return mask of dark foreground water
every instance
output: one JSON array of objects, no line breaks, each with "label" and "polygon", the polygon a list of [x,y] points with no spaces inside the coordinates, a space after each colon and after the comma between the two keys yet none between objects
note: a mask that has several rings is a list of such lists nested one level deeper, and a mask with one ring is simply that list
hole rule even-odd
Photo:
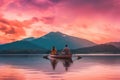
[{"label": "dark foreground water", "polygon": [[77,58],[79,57],[73,57],[71,61],[71,59],[64,60],[54,59],[45,59],[44,60],[43,55],[32,55],[30,56],[0,56],[0,80],[120,80],[120,58],[119,54],[118,56],[111,55],[113,56],[106,55],[108,56],[102,55],[103,56],[87,55],[82,55],[82,58],[78,59]]}]

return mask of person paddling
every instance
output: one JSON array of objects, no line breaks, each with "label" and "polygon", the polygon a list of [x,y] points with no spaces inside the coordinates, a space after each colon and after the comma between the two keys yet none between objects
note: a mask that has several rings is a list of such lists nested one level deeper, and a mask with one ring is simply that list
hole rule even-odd
[{"label": "person paddling", "polygon": [[56,55],[57,54],[57,50],[56,50],[55,46],[53,46],[51,51],[51,55]]},{"label": "person paddling", "polygon": [[65,55],[70,55],[71,53],[70,54],[70,50],[68,46],[69,45],[65,45],[65,49],[64,47],[63,51]]}]

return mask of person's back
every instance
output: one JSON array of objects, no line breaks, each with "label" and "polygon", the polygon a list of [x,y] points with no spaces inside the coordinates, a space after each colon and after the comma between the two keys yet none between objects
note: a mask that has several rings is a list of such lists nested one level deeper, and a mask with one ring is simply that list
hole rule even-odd
[{"label": "person's back", "polygon": [[70,54],[70,48],[69,50],[68,45],[65,45],[65,49],[64,47],[63,52],[65,52],[66,55]]}]

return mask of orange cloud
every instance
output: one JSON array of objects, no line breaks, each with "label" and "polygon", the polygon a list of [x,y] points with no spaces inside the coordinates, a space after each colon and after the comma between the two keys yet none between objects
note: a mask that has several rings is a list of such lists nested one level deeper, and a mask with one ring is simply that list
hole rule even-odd
[{"label": "orange cloud", "polygon": [[34,34],[34,37],[38,37],[42,36],[46,34],[47,33],[39,30],[33,30],[32,33],[33,36]]},{"label": "orange cloud", "polygon": [[0,31],[1,35],[0,33],[1,43],[3,40],[3,44],[5,42],[9,42],[21,39],[23,36],[26,36],[26,30],[23,28],[29,28],[29,26],[35,22],[39,21],[36,19],[38,18],[33,17],[35,18],[33,18],[30,20],[26,20],[22,22],[21,21],[13,20],[9,20],[2,18],[0,18]]}]

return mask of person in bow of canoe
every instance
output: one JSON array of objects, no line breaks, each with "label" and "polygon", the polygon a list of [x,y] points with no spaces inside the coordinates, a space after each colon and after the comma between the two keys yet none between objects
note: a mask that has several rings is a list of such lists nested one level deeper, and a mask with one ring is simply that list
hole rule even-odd
[{"label": "person in bow of canoe", "polygon": [[51,55],[56,55],[57,54],[57,50],[56,50],[55,46],[53,46],[51,51]]}]

